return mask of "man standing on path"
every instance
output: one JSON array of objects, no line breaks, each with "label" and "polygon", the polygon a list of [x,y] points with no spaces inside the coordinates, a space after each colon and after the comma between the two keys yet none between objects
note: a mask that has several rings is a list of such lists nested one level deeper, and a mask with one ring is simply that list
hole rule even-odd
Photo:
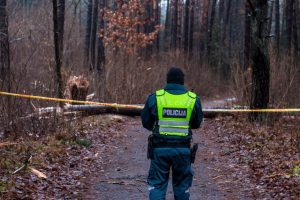
[{"label": "man standing on path", "polygon": [[192,184],[193,176],[193,172],[191,168],[191,147],[192,133],[191,129],[196,129],[200,127],[203,116],[200,99],[195,93],[186,90],[184,86],[184,74],[181,69],[172,66],[167,74],[167,83],[164,89],[159,90],[149,96],[141,115],[143,127],[153,132],[149,137],[148,152],[148,157],[151,161],[148,177],[149,195],[150,200],[164,200],[166,195],[169,177],[170,168],[172,167],[172,182],[175,200],[188,200],[190,195],[189,190]]}]

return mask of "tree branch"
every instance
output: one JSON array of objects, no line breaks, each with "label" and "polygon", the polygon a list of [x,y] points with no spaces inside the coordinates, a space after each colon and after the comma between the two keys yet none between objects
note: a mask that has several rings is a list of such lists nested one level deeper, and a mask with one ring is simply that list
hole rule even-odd
[{"label": "tree branch", "polygon": [[251,1],[252,0],[247,0],[248,4],[249,4],[252,11],[256,10],[255,9]]}]

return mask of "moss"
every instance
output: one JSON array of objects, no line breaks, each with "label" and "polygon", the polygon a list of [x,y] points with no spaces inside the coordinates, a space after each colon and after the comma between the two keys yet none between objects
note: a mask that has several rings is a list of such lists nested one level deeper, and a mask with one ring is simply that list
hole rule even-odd
[{"label": "moss", "polygon": [[4,190],[5,192],[6,187],[4,182],[0,181],[0,192],[1,194]]},{"label": "moss", "polygon": [[88,139],[76,139],[76,143],[79,145],[81,145],[87,148],[92,144],[92,141]]},{"label": "moss", "polygon": [[296,165],[292,168],[292,175],[295,176],[300,176],[300,164]]}]

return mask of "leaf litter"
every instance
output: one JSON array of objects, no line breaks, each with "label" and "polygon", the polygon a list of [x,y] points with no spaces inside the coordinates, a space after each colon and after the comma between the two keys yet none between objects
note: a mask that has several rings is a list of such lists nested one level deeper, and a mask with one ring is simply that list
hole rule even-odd
[{"label": "leaf litter", "polygon": [[[14,145],[6,145],[0,148],[1,155],[0,160],[0,198],[7,199],[80,199],[83,191],[87,190],[87,179],[94,176],[99,171],[104,171],[104,164],[103,157],[112,153],[118,148],[115,141],[121,137],[126,139],[127,135],[122,132],[126,125],[137,121],[108,115],[83,118],[73,124],[75,128],[66,136],[62,131],[52,136],[49,135],[38,140],[27,141],[23,139],[16,140]],[[226,191],[231,192],[233,184],[243,184],[239,186],[253,199],[300,199],[300,154],[299,150],[300,128],[300,121],[283,118],[269,125],[250,123],[243,117],[221,117],[214,120],[206,121],[207,126],[205,134],[220,148],[220,154],[211,153],[208,160],[216,165],[211,170],[216,172],[212,174],[212,179]],[[135,184],[135,180],[110,180],[109,183],[114,184],[128,185]],[[11,173],[22,166],[30,154],[32,158],[26,167],[15,174]],[[13,143],[8,141],[0,142],[7,144]]]},{"label": "leaf litter", "polygon": [[234,176],[243,184],[254,199],[294,199],[298,200],[300,197],[300,178],[299,174],[300,158],[300,120],[296,122],[283,118],[277,121],[267,124],[260,124],[247,122],[245,118],[238,118],[234,119],[224,117],[214,123],[218,128],[216,134],[219,142],[222,148],[222,152],[221,156],[227,157],[231,167],[234,171]]},{"label": "leaf litter", "polygon": [[91,116],[75,120],[69,125],[59,130],[53,135],[49,134],[41,137],[37,140],[33,138],[18,138],[15,142],[5,141],[0,141],[1,146],[0,149],[0,199],[80,199],[80,192],[85,187],[84,180],[92,174],[97,172],[101,167],[103,160],[102,158],[106,151],[111,148],[110,145],[116,138],[120,136],[119,132],[122,128],[123,117],[107,115],[101,116]]}]

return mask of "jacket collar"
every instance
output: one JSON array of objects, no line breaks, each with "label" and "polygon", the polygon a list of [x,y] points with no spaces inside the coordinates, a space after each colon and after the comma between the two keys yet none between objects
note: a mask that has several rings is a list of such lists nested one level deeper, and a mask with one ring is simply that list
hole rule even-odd
[{"label": "jacket collar", "polygon": [[171,83],[173,84],[168,83],[170,84],[166,84],[164,88],[166,90],[179,90],[185,92],[187,91],[185,86],[184,85],[176,84]]}]

